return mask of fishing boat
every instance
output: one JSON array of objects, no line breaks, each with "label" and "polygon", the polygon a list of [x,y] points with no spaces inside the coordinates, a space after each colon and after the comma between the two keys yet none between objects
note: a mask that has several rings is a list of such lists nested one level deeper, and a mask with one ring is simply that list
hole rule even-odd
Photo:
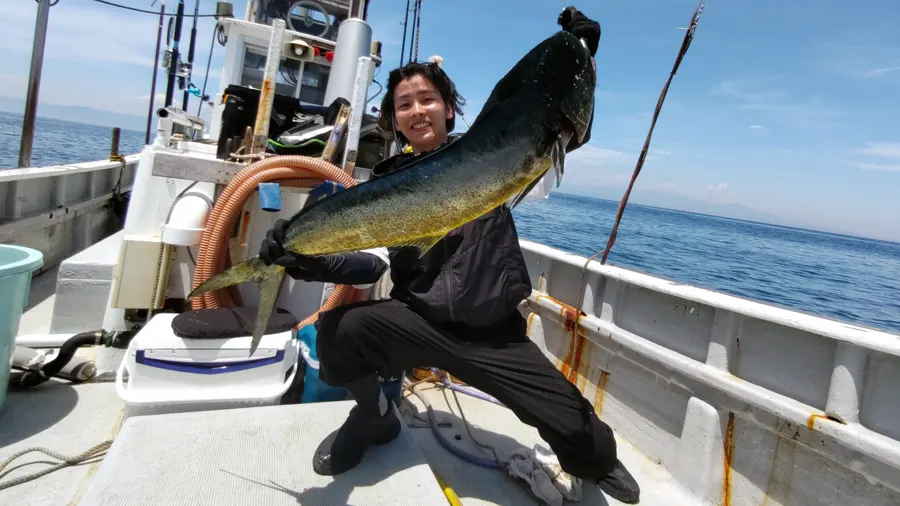
[{"label": "fishing boat", "polygon": [[[1,319],[13,368],[5,401],[0,400],[0,504],[191,504],[619,504],[590,483],[559,477],[540,437],[498,401],[439,370],[403,371],[403,378],[383,378],[404,422],[399,439],[369,452],[360,467],[337,477],[318,476],[311,468],[315,445],[343,421],[354,404],[341,389],[329,389],[316,380],[317,360],[305,323],[321,309],[354,300],[388,297],[389,279],[366,289],[286,280],[279,297],[280,313],[252,357],[248,328],[235,318],[234,334],[205,336],[172,330],[178,315],[230,306],[253,308],[255,285],[240,286],[230,293],[185,301],[193,285],[233,262],[252,256],[273,221],[367,178],[372,165],[395,151],[374,129],[374,117],[365,111],[374,68],[381,63],[380,46],[366,20],[367,1],[320,0],[297,2],[280,18],[252,0],[243,16],[233,16],[226,1],[217,5],[226,58],[210,124],[168,100],[156,110],[156,133],[140,153],[121,155],[114,141],[109,160],[0,171]],[[616,433],[619,457],[641,485],[641,505],[900,505],[900,340],[896,334],[757,302],[610,265],[522,239],[534,292],[520,305],[530,337],[581,392]],[[39,0],[39,23],[50,7],[50,0]],[[177,51],[167,54],[166,69],[177,67]],[[313,167],[311,158],[327,162],[330,173]]]}]

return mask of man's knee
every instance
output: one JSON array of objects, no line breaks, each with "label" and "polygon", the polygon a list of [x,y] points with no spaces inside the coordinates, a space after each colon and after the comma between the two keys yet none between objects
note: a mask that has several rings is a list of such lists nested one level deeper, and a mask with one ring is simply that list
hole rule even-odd
[{"label": "man's knee", "polygon": [[383,312],[373,305],[356,305],[348,304],[321,314],[316,324],[317,332],[317,350],[320,360],[334,351],[346,351],[366,341],[384,318]]}]

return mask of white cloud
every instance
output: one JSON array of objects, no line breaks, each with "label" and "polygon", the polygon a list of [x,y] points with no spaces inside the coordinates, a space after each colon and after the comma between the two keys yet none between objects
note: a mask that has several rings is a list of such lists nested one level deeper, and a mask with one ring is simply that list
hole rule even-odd
[{"label": "white cloud", "polygon": [[845,110],[828,105],[818,96],[805,97],[801,100],[795,100],[780,86],[782,79],[775,77],[756,77],[743,79],[727,80],[718,83],[713,87],[712,94],[717,95],[731,97],[738,103],[737,108],[741,110],[754,111],[764,111],[780,119],[799,126],[810,127],[816,127],[828,123],[835,123],[846,114]]},{"label": "white cloud", "polygon": [[886,76],[900,74],[900,46],[879,43],[873,40],[867,41],[873,43],[859,43],[860,37],[855,37],[853,42],[845,43],[831,42],[824,46],[825,54],[821,61],[822,67],[830,72],[850,78],[868,80],[882,78]]},{"label": "white cloud", "polygon": [[852,164],[860,169],[869,171],[892,172],[900,172],[900,164],[883,164],[869,163],[857,162]]},{"label": "white cloud", "polygon": [[861,153],[874,156],[889,158],[900,158],[900,142],[890,143],[892,142],[869,142],[866,148],[858,150]]},{"label": "white cloud", "polygon": [[727,184],[723,182],[716,185],[707,185],[707,190],[711,193],[717,195],[730,195],[731,192]]},{"label": "white cloud", "polygon": [[586,144],[571,153],[567,156],[567,163],[589,166],[596,166],[614,164],[619,164],[630,161],[630,157],[623,152],[599,147],[592,144]]},{"label": "white cloud", "polygon": [[568,186],[609,186],[622,187],[630,180],[632,172],[623,170],[633,161],[624,152],[600,147],[592,144],[585,144],[567,155],[565,162],[564,184]]},{"label": "white cloud", "polygon": [[751,79],[728,80],[718,83],[714,88],[713,92],[716,94],[730,96],[736,98],[744,103],[743,108],[750,109],[773,109],[779,101],[788,95],[785,91],[773,88],[770,83],[777,80],[773,78],[759,78]]},{"label": "white cloud", "polygon": [[764,129],[764,127],[760,125],[750,125],[749,128],[752,129]]},{"label": "white cloud", "polygon": [[878,159],[875,161],[860,161],[850,162],[851,165],[859,169],[867,171],[888,172],[900,172],[900,142],[868,142],[865,148],[855,150],[854,152]]}]

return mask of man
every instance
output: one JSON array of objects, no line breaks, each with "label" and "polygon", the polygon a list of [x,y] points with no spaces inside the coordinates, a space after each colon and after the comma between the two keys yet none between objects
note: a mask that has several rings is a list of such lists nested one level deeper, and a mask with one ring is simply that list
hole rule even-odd
[{"label": "man", "polygon": [[[377,374],[388,375],[417,367],[438,367],[498,399],[527,424],[535,427],[556,454],[564,471],[583,479],[596,481],[604,492],[622,502],[637,503],[640,487],[616,457],[616,445],[611,429],[596,416],[592,406],[526,335],[526,323],[516,306],[532,293],[530,281],[509,207],[503,205],[449,233],[420,259],[417,247],[402,247],[312,258],[284,251],[282,244],[284,221],[280,221],[268,234],[259,253],[264,262],[286,266],[288,274],[297,279],[355,285],[375,283],[389,268],[394,287],[390,299],[346,304],[321,315],[316,324],[321,379],[330,385],[347,387],[357,403],[342,426],[321,443],[314,456],[314,471],[327,476],[342,473],[358,465],[367,447],[391,442],[400,432],[400,422],[377,383]],[[398,143],[407,145],[405,152],[377,164],[371,177],[381,177],[459,138],[450,136],[462,103],[451,80],[437,65],[411,63],[390,73],[379,122],[386,131],[393,132]],[[585,40],[592,56],[597,52],[601,26],[570,6],[557,19],[562,28]],[[567,152],[589,141],[590,129],[581,144],[571,140]]]}]

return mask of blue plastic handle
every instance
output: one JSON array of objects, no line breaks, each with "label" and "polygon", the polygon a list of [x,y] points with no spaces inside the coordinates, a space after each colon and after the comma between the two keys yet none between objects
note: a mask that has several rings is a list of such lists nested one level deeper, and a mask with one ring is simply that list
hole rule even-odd
[{"label": "blue plastic handle", "polygon": [[310,190],[309,194],[313,197],[330,196],[344,189],[344,186],[339,183],[329,180],[325,180],[317,186]]},{"label": "blue plastic handle", "polygon": [[266,182],[257,184],[260,197],[260,205],[262,210],[269,212],[277,212],[281,210],[281,206],[280,187],[278,183]]}]

